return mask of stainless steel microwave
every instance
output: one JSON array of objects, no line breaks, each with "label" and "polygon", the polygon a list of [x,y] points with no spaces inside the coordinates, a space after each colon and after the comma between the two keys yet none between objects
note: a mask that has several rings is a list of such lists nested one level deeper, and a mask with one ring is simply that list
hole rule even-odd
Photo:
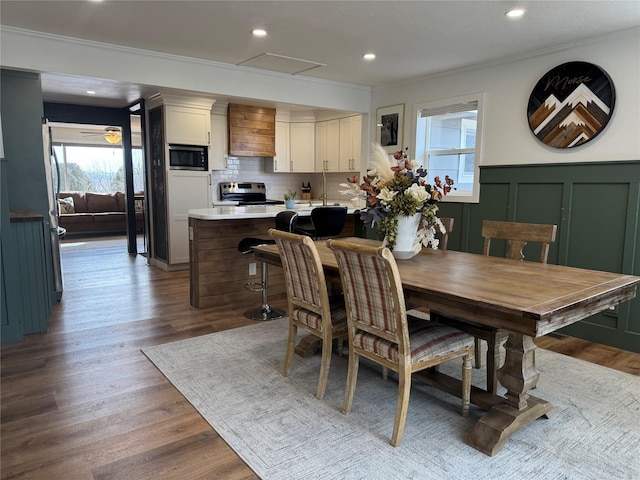
[{"label": "stainless steel microwave", "polygon": [[208,147],[203,146],[169,145],[169,163],[170,169],[179,170],[185,170],[208,171]]}]

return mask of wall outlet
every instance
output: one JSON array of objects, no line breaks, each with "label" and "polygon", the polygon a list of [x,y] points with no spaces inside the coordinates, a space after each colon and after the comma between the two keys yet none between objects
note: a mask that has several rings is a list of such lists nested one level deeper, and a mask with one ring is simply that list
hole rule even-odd
[{"label": "wall outlet", "polygon": [[255,263],[249,263],[249,275],[251,276],[255,276],[257,273],[257,264]]}]

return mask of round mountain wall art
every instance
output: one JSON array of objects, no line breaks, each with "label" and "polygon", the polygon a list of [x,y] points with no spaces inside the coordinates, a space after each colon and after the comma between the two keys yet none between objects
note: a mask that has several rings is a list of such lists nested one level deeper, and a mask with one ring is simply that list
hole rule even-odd
[{"label": "round mountain wall art", "polygon": [[530,95],[527,112],[530,129],[539,140],[549,146],[557,148],[572,148],[583,144],[595,138],[605,127],[609,121],[613,112],[615,103],[615,90],[612,82],[607,73],[597,66],[586,62],[569,62],[556,67],[545,74],[538,82]]}]

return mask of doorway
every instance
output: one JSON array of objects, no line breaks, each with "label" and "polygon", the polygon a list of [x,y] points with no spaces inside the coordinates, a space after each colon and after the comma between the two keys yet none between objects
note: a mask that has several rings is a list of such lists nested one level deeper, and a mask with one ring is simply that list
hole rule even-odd
[{"label": "doorway", "polygon": [[[58,166],[54,171],[55,183],[58,187],[60,224],[68,233],[61,243],[64,248],[89,248],[93,243],[97,249],[108,245],[120,245],[130,253],[146,255],[145,180],[145,166],[139,115],[131,115],[131,168],[133,188],[133,211],[127,208],[126,194],[127,190],[125,157],[120,127],[89,124],[50,122],[51,142]],[[135,231],[128,232],[127,216],[135,216]],[[128,241],[127,233],[133,233],[134,242]],[[128,247],[132,242],[135,247],[133,253]]]},{"label": "doorway", "polygon": [[[102,226],[102,231],[127,235],[127,251],[130,255],[139,253],[136,235],[142,233],[145,247],[150,244],[146,239],[149,231],[147,227],[148,211],[145,200],[145,170],[146,166],[144,150],[144,101],[140,100],[127,108],[111,108],[52,103],[44,102],[44,117],[51,123],[71,126],[74,132],[67,132],[71,137],[66,140],[72,146],[83,146],[92,145],[101,149],[103,154],[110,154],[114,160],[115,167],[101,167],[103,171],[109,171],[108,179],[100,179],[101,184],[112,193],[117,193],[117,208],[113,206],[113,198],[100,197],[96,199],[112,205],[99,207],[120,212],[124,217],[125,228],[122,228],[122,218],[119,224],[112,223]],[[113,216],[101,215],[94,218],[108,223],[117,219]],[[84,227],[84,234],[95,233],[88,227]],[[143,179],[134,187],[134,176]],[[59,143],[59,136],[54,134],[54,142]],[[134,174],[134,162],[138,165]],[[77,188],[88,189],[81,184]],[[81,180],[87,179],[79,173]],[[79,221],[88,221],[88,219],[75,219]],[[143,247],[142,254],[147,250]],[[97,228],[96,233],[102,233]]]}]

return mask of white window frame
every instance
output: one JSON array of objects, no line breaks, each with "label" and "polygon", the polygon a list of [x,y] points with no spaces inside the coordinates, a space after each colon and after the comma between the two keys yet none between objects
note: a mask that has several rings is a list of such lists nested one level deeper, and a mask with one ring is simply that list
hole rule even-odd
[{"label": "white window frame", "polygon": [[[418,162],[428,168],[428,162],[426,156],[427,149],[425,132],[418,131],[419,119],[423,110],[431,111],[444,110],[448,107],[459,108],[466,104],[477,103],[477,121],[475,149],[457,149],[449,154],[475,153],[475,158],[473,176],[473,186],[471,191],[462,192],[457,190],[453,190],[441,200],[447,202],[479,203],[480,189],[479,177],[480,173],[479,165],[482,163],[483,125],[485,106],[485,93],[477,93],[468,95],[420,103],[413,105],[413,123],[412,144],[415,152],[414,156]],[[464,175],[464,169],[459,169],[459,174]],[[445,153],[448,151],[439,151],[438,153]]]}]

